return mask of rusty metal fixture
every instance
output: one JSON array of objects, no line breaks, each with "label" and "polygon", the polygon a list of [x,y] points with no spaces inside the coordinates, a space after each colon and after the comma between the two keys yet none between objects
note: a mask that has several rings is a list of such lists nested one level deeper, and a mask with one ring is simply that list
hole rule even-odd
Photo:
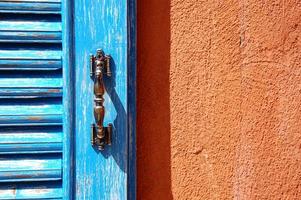
[{"label": "rusty metal fixture", "polygon": [[90,58],[90,75],[92,79],[93,77],[94,83],[94,113],[95,123],[92,124],[91,129],[91,142],[93,146],[97,146],[98,150],[104,150],[105,145],[112,145],[112,124],[110,124],[106,127],[103,126],[103,124],[105,113],[104,100],[103,96],[105,92],[103,77],[105,75],[111,77],[112,73],[110,67],[110,61],[111,57],[109,55],[105,55],[101,49],[98,49],[96,55],[97,56],[91,55]]}]

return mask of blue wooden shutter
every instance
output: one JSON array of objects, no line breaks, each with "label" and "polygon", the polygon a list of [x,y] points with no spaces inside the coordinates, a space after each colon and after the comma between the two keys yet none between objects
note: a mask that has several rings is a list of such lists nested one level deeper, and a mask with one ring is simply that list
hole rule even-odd
[{"label": "blue wooden shutter", "polygon": [[63,103],[64,82],[63,77],[63,61],[62,24],[61,0],[0,0],[0,199],[62,199],[67,197],[63,195],[63,165],[65,155],[64,146],[64,113],[68,114]]}]

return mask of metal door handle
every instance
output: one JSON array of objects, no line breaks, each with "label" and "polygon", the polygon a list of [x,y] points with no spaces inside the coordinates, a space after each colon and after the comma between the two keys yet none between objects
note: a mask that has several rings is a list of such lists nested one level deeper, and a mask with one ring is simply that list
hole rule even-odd
[{"label": "metal door handle", "polygon": [[110,62],[111,58],[109,55],[105,55],[101,49],[98,49],[96,55],[90,55],[90,75],[94,82],[94,113],[95,123],[92,124],[91,129],[91,140],[92,146],[96,146],[100,150],[104,150],[105,145],[111,145],[112,141],[112,124],[109,124],[107,128],[103,124],[105,113],[104,100],[103,96],[105,91],[104,87],[103,76],[105,75],[111,77],[112,73],[110,67]]}]

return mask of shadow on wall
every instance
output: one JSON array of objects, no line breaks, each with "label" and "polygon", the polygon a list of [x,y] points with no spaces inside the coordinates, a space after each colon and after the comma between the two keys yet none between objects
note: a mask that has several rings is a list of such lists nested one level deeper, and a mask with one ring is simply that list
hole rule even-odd
[{"label": "shadow on wall", "polygon": [[138,171],[137,175],[138,183],[137,199],[150,200],[169,200],[173,199],[171,189],[171,166],[170,135],[170,88],[169,83],[170,61],[170,0],[138,0],[138,14],[137,18],[138,22],[138,48],[137,81],[138,85],[137,92],[138,99],[137,106],[137,157]]}]

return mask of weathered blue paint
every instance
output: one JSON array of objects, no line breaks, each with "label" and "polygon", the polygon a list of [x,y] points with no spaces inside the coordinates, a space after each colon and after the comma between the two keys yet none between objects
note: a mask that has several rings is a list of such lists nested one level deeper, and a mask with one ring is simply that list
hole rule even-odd
[{"label": "weathered blue paint", "polygon": [[74,52],[73,39],[74,39],[73,22],[73,0],[62,0],[62,34],[63,63],[63,106],[64,107],[63,120],[64,124],[63,129],[64,133],[63,140],[63,168],[62,166],[63,174],[63,182],[62,180],[63,193],[62,198],[65,200],[73,200],[74,190],[74,178],[73,174],[75,169],[74,164],[74,146],[75,124],[74,120],[75,118],[75,78],[74,76],[75,72],[73,52]]},{"label": "weathered blue paint", "polygon": [[70,151],[71,120],[70,119],[72,103],[68,100],[72,99],[72,94],[69,89],[71,86],[69,46],[67,39],[71,32],[64,24],[67,24],[66,20],[67,8],[61,12],[61,6],[65,3],[57,0],[22,0],[18,1],[0,0],[0,124],[0,199],[67,199],[73,199],[69,197],[70,179],[68,173],[71,168]]},{"label": "weathered blue paint", "polygon": [[63,195],[62,189],[61,187],[61,183],[56,181],[52,181],[54,182],[46,182],[41,188],[41,186],[38,182],[26,183],[20,183],[16,184],[14,183],[10,183],[0,184],[0,193],[1,199],[6,200],[13,200],[11,199],[22,200],[44,199],[51,200],[61,200]]},{"label": "weathered blue paint", "polygon": [[61,165],[62,167],[62,161],[60,156],[56,154],[52,155],[45,154],[44,156],[38,155],[34,156],[30,155],[14,155],[2,156],[0,160],[0,182],[21,182],[28,181],[32,182],[37,181],[48,181],[61,180],[62,174]]},{"label": "weathered blue paint", "polygon": [[30,42],[57,43],[61,43],[61,37],[62,39],[61,32],[62,30],[60,18],[56,16],[50,16],[46,19],[38,16],[34,16],[28,15],[30,16],[7,16],[1,17],[0,26],[0,41],[9,42]]},{"label": "weathered blue paint", "polygon": [[45,153],[62,153],[62,130],[60,126],[45,126],[41,129],[40,127],[32,127],[25,129],[22,127],[18,127],[13,129],[7,128],[1,128],[0,141],[0,154],[19,154],[28,153],[32,154]]},{"label": "weathered blue paint", "polygon": [[[135,190],[136,185],[135,176],[135,87],[136,74],[135,67],[135,51],[136,47],[135,30],[135,1],[101,0],[92,1],[86,0],[0,0],[0,61],[0,200],[9,199],[64,199],[68,200],[127,199],[135,199],[136,195]],[[93,121],[93,82],[89,76],[89,55],[96,52],[96,48],[103,48],[106,53],[113,57],[112,65],[113,77],[105,79],[106,90],[105,101],[106,112],[105,124],[112,122],[114,126],[113,145],[103,152],[99,152],[90,145],[90,126]]]},{"label": "weathered blue paint", "polygon": [[34,48],[31,46],[11,45],[3,45],[0,50],[0,71],[7,70],[31,70],[29,71],[36,70],[56,70],[62,68],[61,54],[61,50],[57,48],[51,48],[47,47],[41,48]]},{"label": "weathered blue paint", "polygon": [[28,115],[9,115],[8,113],[5,115],[0,115],[0,127],[15,126],[13,127],[20,126],[37,126],[56,125],[62,125],[62,115],[60,114],[48,114],[40,115],[36,114]]},{"label": "weathered blue paint", "polygon": [[15,98],[26,97],[30,98],[45,97],[58,97],[62,96],[62,88],[56,87],[47,87],[41,88],[37,87],[29,88],[16,88],[6,87],[8,88],[3,88],[0,92],[0,98]]},{"label": "weathered blue paint", "polygon": [[137,55],[136,48],[137,41],[136,24],[136,15],[137,11],[136,4],[137,6],[136,0],[129,0],[128,3],[127,20],[128,18],[127,26],[128,24],[128,59],[127,57],[128,63],[128,81],[127,79],[128,85],[128,135],[129,133],[128,147],[128,199],[133,200],[137,198],[136,191],[137,186],[136,171],[136,63],[136,53]]},{"label": "weathered blue paint", "polygon": [[0,12],[3,13],[35,13],[42,14],[40,13],[47,14],[60,14],[61,10],[61,0],[11,0],[1,0],[0,3]]},{"label": "weathered blue paint", "polygon": [[[128,96],[128,82],[129,64],[135,64],[128,61],[130,56],[129,51],[129,41],[128,1],[110,0],[75,0],[75,10],[74,14],[75,20],[75,50],[76,86],[76,194],[75,199],[84,200],[128,199],[129,165],[129,130],[133,131],[133,127],[129,128],[129,122],[134,123],[129,118],[128,107],[129,109],[129,99],[134,100]],[[109,148],[108,145],[102,153],[91,146],[90,139],[91,123],[94,123],[93,114],[93,82],[89,75],[89,55],[95,53],[98,48],[102,48],[106,54],[112,55],[112,67],[113,77],[104,79],[106,89],[105,100],[104,104],[106,109],[104,124],[113,123],[113,144]]]}]

